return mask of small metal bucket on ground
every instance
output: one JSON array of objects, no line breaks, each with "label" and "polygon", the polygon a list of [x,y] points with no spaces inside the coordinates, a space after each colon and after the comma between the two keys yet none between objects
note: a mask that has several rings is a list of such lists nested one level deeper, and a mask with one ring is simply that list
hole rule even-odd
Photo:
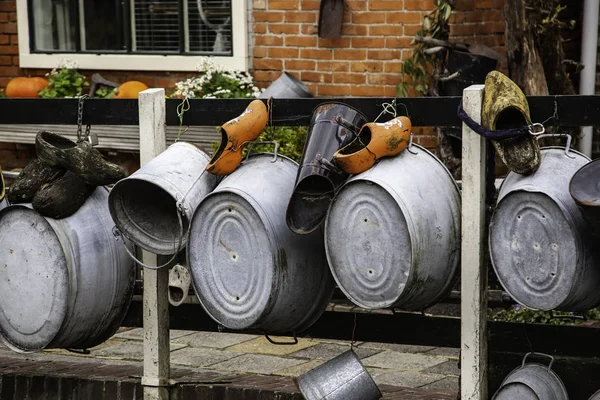
[{"label": "small metal bucket on ground", "polygon": [[[540,353],[529,353],[524,356],[522,365],[514,370],[507,376],[494,396],[491,400],[543,400],[547,399],[558,400],[568,400],[569,398],[565,387],[561,379],[551,367],[554,361],[553,357]],[[531,355],[537,355],[547,357],[551,360],[548,366],[536,363],[526,363],[527,358]]]},{"label": "small metal bucket on ground", "polygon": [[376,400],[381,398],[382,394],[372,378],[362,364],[356,354],[353,350],[349,350],[297,378],[296,383],[299,389],[306,400]]},{"label": "small metal bucket on ground", "polygon": [[396,157],[383,159],[370,169],[353,177],[342,186],[329,210],[325,225],[325,241],[327,257],[333,275],[340,288],[353,303],[366,308],[396,307],[409,310],[420,310],[437,302],[446,295],[454,283],[460,256],[460,194],[455,181],[441,161],[425,149],[417,145],[411,145]]},{"label": "small metal bucket on ground", "polygon": [[309,88],[293,75],[287,72],[283,72],[280,77],[271,84],[259,97],[260,98],[267,99],[271,97],[276,98],[311,98],[313,95]]},{"label": "small metal bucket on ground", "polygon": [[569,185],[569,190],[572,197],[578,206],[584,218],[596,236],[600,236],[600,158],[583,165],[573,176]]},{"label": "small metal bucket on ground", "polygon": [[314,323],[324,311],[333,292],[333,280],[327,266],[323,245],[323,236],[320,230],[308,235],[297,236],[289,230],[285,221],[285,215],[287,200],[291,194],[298,165],[287,157],[270,154],[257,154],[251,156],[236,170],[222,180],[215,190],[204,199],[197,208],[191,223],[188,244],[188,261],[196,294],[205,311],[221,325],[233,329],[255,328],[270,333],[300,332]]},{"label": "small metal bucket on ground", "polygon": [[192,144],[181,142],[170,145],[166,150],[130,176],[118,182],[113,188],[109,197],[109,205],[110,213],[118,230],[138,246],[153,253],[165,255],[177,253],[186,243],[188,227],[195,209],[202,199],[216,187],[217,178],[204,170],[210,159],[207,154]]},{"label": "small metal bucket on ground", "polygon": [[572,150],[568,147],[542,147],[542,161],[538,170],[527,177],[510,171],[500,188],[497,205],[491,220],[489,242],[492,265],[502,286],[516,301],[532,309],[574,311],[588,310],[600,304],[600,260],[594,239],[569,191],[569,183],[576,171],[589,162],[589,157]]},{"label": "small metal bucket on ground", "polygon": [[133,292],[135,268],[124,247],[115,241],[112,232],[113,225],[108,209],[108,189],[99,186],[74,215],[58,220],[44,217],[29,207],[21,205],[11,205],[0,212],[0,264],[4,266],[0,271],[0,335],[7,346],[16,352],[30,352],[50,348],[65,348],[86,349],[102,343],[117,331],[128,309]]}]

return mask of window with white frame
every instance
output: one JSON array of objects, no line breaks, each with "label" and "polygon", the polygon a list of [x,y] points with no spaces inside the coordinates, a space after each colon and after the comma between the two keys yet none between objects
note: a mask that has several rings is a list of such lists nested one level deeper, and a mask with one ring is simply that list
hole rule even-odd
[{"label": "window with white frame", "polygon": [[193,56],[217,56],[219,62],[230,67],[245,70],[247,66],[247,27],[246,0],[18,0],[19,46],[21,67],[55,67],[59,58],[69,58],[77,62],[81,68],[101,69],[168,70],[193,70],[197,62]]}]

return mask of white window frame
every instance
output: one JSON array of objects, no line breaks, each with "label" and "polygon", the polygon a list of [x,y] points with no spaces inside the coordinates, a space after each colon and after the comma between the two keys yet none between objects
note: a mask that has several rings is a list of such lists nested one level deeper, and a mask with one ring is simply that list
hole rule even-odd
[{"label": "white window frame", "polygon": [[[19,49],[19,67],[24,68],[45,68],[50,69],[56,67],[63,58],[75,61],[81,69],[102,70],[166,71],[195,71],[200,55],[152,55],[130,54],[91,54],[69,53],[53,54],[31,53],[29,33],[27,0],[17,0],[18,45]],[[233,56],[214,56],[216,62],[226,67],[238,70],[248,70],[249,63],[248,34],[248,9],[247,0],[232,0],[232,25],[234,32],[232,41],[233,51]]]}]

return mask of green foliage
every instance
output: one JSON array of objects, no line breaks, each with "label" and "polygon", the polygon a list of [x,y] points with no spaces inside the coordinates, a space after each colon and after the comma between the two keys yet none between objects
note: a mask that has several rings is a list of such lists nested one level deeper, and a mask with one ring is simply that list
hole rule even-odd
[{"label": "green foliage", "polygon": [[0,98],[4,98],[6,97],[5,90],[6,89],[0,88]]},{"label": "green foliage", "polygon": [[592,309],[581,314],[576,314],[567,312],[553,311],[543,311],[530,309],[518,304],[508,309],[503,309],[495,312],[491,315],[491,319],[495,321],[520,322],[525,323],[551,324],[558,325],[563,325],[567,324],[580,323],[587,320],[600,320],[600,308]]},{"label": "green foliage", "polygon": [[[402,63],[401,72],[404,81],[397,85],[396,89],[398,97],[408,97],[410,87],[414,88],[415,92],[422,95],[427,93],[431,84],[432,79],[430,71],[436,56],[427,54],[423,51],[427,48],[427,45],[413,41],[412,45],[416,45],[413,52],[412,57],[406,60]],[[416,35],[419,36],[429,36],[435,39],[447,40],[449,33],[449,19],[454,6],[447,0],[434,0],[436,8],[424,16],[423,22],[421,28]]]},{"label": "green foliage", "polygon": [[70,68],[65,66],[57,69],[53,69],[48,75],[48,86],[39,92],[40,97],[45,98],[73,98],[81,95],[84,87],[89,86],[89,82],[87,82],[85,77],[75,68]]},{"label": "green foliage", "polygon": [[116,93],[116,88],[114,88],[104,87],[104,86],[97,89],[94,95],[94,97],[101,98],[113,98]]}]

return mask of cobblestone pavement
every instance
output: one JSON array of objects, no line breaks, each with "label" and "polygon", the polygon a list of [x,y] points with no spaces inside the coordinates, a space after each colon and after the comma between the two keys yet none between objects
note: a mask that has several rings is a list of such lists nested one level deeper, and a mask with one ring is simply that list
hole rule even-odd
[{"label": "cobblestone pavement", "polygon": [[[171,330],[170,340],[172,375],[174,380],[183,384],[187,382],[215,383],[228,382],[232,389],[236,387],[275,388],[281,392],[297,395],[293,379],[349,349],[349,342],[332,340],[300,339],[298,344],[284,346],[270,344],[264,337],[255,335]],[[458,388],[458,349],[359,342],[355,346],[355,351],[384,394],[384,399],[455,399]],[[50,349],[39,353],[22,355],[15,353],[4,347],[0,348],[2,374],[11,373],[11,366],[23,366],[25,361],[31,361],[38,365],[36,371],[41,372],[45,363],[54,363],[49,372],[56,371],[56,363],[64,363],[62,372],[73,370],[73,373],[88,369],[94,370],[94,376],[111,373],[114,369],[127,372],[127,377],[139,379],[142,372],[143,351],[142,346],[143,332],[141,328],[121,328],[119,332],[106,342],[90,350],[90,355],[73,353],[60,349]],[[6,387],[5,382],[2,386],[2,400]],[[227,398],[212,394],[212,398]],[[287,338],[273,338],[283,340]]]}]

